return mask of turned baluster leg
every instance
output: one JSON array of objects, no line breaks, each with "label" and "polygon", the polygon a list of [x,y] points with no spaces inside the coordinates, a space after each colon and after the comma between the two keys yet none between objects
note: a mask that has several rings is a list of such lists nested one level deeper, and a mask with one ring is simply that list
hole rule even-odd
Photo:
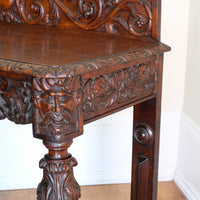
[{"label": "turned baluster leg", "polygon": [[156,74],[156,79],[155,98],[152,99],[134,106],[134,115],[133,138],[133,143],[132,166],[132,173],[131,196],[131,200],[157,200],[157,189],[158,167],[158,159],[159,145],[160,123],[161,99],[161,91],[162,69],[162,55],[157,57]]},{"label": "turned baluster leg", "polygon": [[77,163],[76,159],[71,156],[72,155],[68,153],[68,149],[72,142],[69,141],[69,142],[61,144],[53,143],[44,143],[47,148],[49,149],[49,153],[40,161],[40,166],[43,170],[43,178],[37,189],[37,199],[40,200],[77,200],[80,196],[80,187],[76,180],[75,179],[73,173],[73,167],[77,165]]}]

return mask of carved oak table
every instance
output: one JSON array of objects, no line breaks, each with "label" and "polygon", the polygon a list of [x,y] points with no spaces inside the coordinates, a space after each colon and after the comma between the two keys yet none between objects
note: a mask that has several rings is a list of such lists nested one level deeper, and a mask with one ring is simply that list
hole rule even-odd
[{"label": "carved oak table", "polygon": [[77,165],[77,161],[67,152],[73,138],[83,134],[83,125],[90,122],[115,112],[134,105],[133,150],[131,200],[157,200],[157,176],[161,97],[163,53],[171,49],[160,42],[160,0],[74,0],[70,1],[58,0],[0,0],[0,119],[7,118],[18,124],[33,123],[33,136],[43,140],[44,145],[49,149],[48,153],[39,163],[44,172],[43,178],[38,187],[37,194],[37,200],[77,200],[80,196],[80,188],[73,175],[73,167]]}]

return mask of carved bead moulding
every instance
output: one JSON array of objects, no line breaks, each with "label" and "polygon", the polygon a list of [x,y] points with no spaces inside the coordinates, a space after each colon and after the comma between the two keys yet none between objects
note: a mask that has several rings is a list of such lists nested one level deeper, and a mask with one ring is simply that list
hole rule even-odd
[{"label": "carved bead moulding", "polygon": [[82,112],[82,95],[80,85],[80,80],[79,76],[71,78],[65,79],[45,79],[33,78],[33,89],[34,87],[33,96],[33,132],[34,136],[43,139],[50,141],[57,142],[61,142],[65,140],[73,134],[73,137],[80,135],[82,132],[83,123]]},{"label": "carved bead moulding", "polygon": [[131,67],[119,70],[112,73],[97,76],[84,81],[83,88],[83,109],[84,119],[86,120],[100,114],[99,112],[104,113],[112,109],[120,106],[128,102],[130,103],[133,102],[135,97],[148,96],[146,95],[154,94],[155,84],[155,70],[153,66],[153,61],[149,61],[149,62],[138,64]]},{"label": "carved bead moulding", "polygon": [[77,165],[77,162],[75,158],[71,157],[70,158],[63,160],[50,160],[46,158],[43,158],[40,162],[40,167],[44,170],[43,174],[43,178],[37,189],[37,199],[44,200],[57,200],[55,199],[64,200],[76,200],[80,198],[80,187],[74,177],[73,171],[73,167]]},{"label": "carved bead moulding", "polygon": [[24,124],[31,123],[32,121],[32,100],[31,95],[32,97],[32,84],[28,82],[24,81],[20,81],[14,80],[7,78],[0,78],[0,119],[8,118],[9,120],[13,121],[18,124]]},{"label": "carved bead moulding", "polygon": [[87,30],[96,30],[111,33],[127,33],[131,34],[135,36],[146,36],[151,35],[152,23],[152,9],[150,0],[75,0],[71,1],[61,0],[0,0],[0,20],[4,21],[20,23],[39,24],[49,26],[63,25],[68,26],[76,26],[82,29]]},{"label": "carved bead moulding", "polygon": [[125,52],[118,54],[114,54],[107,56],[84,61],[75,63],[65,64],[67,65],[50,66],[46,65],[34,64],[23,62],[9,60],[0,58],[0,70],[3,71],[12,72],[20,74],[23,74],[35,77],[44,78],[63,78],[75,76],[84,74],[102,69],[106,70],[105,68],[109,69],[110,66],[125,64],[133,61],[137,59],[140,59],[156,55],[170,50],[170,48],[162,43],[157,43],[159,44],[154,44],[147,47],[135,50]]}]

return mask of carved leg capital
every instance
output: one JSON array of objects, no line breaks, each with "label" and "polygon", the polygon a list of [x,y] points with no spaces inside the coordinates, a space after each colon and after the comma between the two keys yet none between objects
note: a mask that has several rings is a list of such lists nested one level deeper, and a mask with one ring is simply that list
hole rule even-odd
[{"label": "carved leg capital", "polygon": [[40,200],[77,200],[80,196],[80,187],[76,180],[75,179],[73,173],[73,167],[77,165],[77,163],[76,159],[70,156],[69,158],[62,160],[51,160],[47,158],[43,158],[40,162],[39,166],[44,170],[44,173],[43,178],[37,189],[37,199]]},{"label": "carved leg capital", "polygon": [[40,161],[39,165],[43,170],[43,178],[37,189],[37,200],[78,200],[80,197],[80,187],[76,180],[75,180],[73,172],[73,167],[77,165],[78,164],[75,158],[74,158],[68,153],[67,149],[70,145],[72,143],[68,143],[64,145],[58,145],[50,143],[47,144],[45,144],[49,149],[49,154],[48,154]]}]

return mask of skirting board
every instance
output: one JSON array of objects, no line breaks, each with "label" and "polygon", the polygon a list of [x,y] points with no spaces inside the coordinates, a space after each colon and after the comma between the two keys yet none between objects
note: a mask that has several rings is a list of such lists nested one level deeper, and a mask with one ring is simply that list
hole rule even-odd
[{"label": "skirting board", "polygon": [[[200,167],[200,161],[199,157],[200,147],[200,127],[199,127],[188,117],[184,114],[181,114],[180,121],[180,137],[181,144],[182,146],[180,152],[179,152],[177,169],[175,170],[174,181],[182,191],[187,198],[189,200],[200,200],[200,190],[198,180],[200,176],[198,172]],[[182,152],[183,147],[184,149],[185,147],[188,155],[186,156],[185,152]],[[199,160],[195,162],[195,158],[199,159]],[[180,160],[180,159],[184,159],[185,160]]]},{"label": "skirting board", "polygon": [[174,181],[176,184],[181,190],[188,200],[199,200],[200,198],[196,193],[195,195],[194,189],[190,186],[192,185],[188,184],[187,180],[184,178],[178,170],[176,170],[175,173],[174,177]]}]

